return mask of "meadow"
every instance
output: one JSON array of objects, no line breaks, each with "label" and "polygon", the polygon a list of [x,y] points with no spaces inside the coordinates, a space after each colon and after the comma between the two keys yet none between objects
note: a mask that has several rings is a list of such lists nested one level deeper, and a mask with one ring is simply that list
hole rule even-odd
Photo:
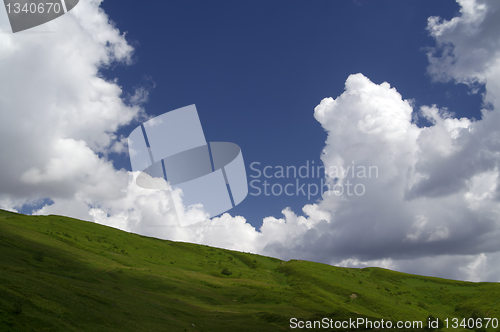
[{"label": "meadow", "polygon": [[[290,319],[309,320],[320,320],[325,317],[334,320],[363,318],[375,320],[404,321],[420,320],[425,322],[429,316],[445,319],[460,318],[500,318],[500,285],[496,283],[473,283],[413,275],[377,268],[353,269],[297,260],[283,261],[274,258],[187,243],[168,241],[138,235],[93,223],[60,216],[28,216],[0,210],[0,331],[277,331],[290,330]],[[441,328],[445,331],[471,331],[460,326],[456,328]],[[500,327],[489,326],[487,331],[500,331]],[[332,329],[315,329],[327,332]]]}]

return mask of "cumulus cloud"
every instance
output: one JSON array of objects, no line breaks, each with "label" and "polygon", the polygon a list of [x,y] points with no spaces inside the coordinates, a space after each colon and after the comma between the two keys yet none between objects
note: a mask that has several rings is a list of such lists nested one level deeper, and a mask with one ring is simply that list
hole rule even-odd
[{"label": "cumulus cloud", "polygon": [[[426,128],[420,128],[412,122],[412,106],[388,83],[375,84],[360,73],[347,78],[345,92],[335,99],[326,97],[315,109],[315,117],[329,134],[321,159],[326,167],[347,168],[354,160],[356,167],[378,167],[378,177],[360,178],[349,173],[338,181],[345,186],[349,182],[362,184],[366,190],[364,195],[346,195],[338,196],[328,192],[314,209],[331,215],[330,220],[309,218],[300,222],[303,229],[296,234],[287,234],[286,240],[270,242],[263,250],[279,257],[298,257],[319,260],[327,263],[340,264],[369,262],[398,267],[397,261],[405,261],[427,257],[430,261],[441,255],[454,255],[492,253],[500,250],[497,239],[499,229],[495,212],[500,208],[495,198],[496,183],[488,181],[497,177],[496,160],[486,159],[481,163],[481,153],[468,148],[475,140],[476,124],[466,119],[452,119],[447,112],[425,106],[421,111],[422,115],[432,119],[435,124]],[[284,220],[265,220],[262,232],[279,224],[297,224],[298,217],[287,211]],[[459,265],[453,270],[447,270],[448,276],[463,277],[458,270]],[[420,272],[429,270],[422,264]]]},{"label": "cumulus cloud", "polygon": [[138,103],[124,103],[121,97],[122,91],[116,81],[107,80],[99,75],[99,69],[116,62],[129,63],[133,50],[124,37],[110,22],[107,16],[99,7],[100,0],[82,1],[74,10],[60,18],[44,25],[18,34],[4,33],[10,30],[8,20],[3,10],[0,19],[0,28],[5,32],[0,34],[0,145],[2,156],[0,160],[1,175],[0,200],[3,208],[12,208],[40,198],[67,199],[79,194],[87,194],[99,199],[107,199],[123,194],[119,192],[123,185],[123,174],[115,170],[110,162],[98,156],[112,147],[119,151],[122,138],[116,136],[117,129],[144,115]]},{"label": "cumulus cloud", "polygon": [[474,87],[478,83],[486,84],[487,95],[485,101],[489,103],[495,102],[498,106],[498,95],[500,88],[500,61],[500,36],[498,32],[500,28],[500,5],[499,1],[475,0],[457,0],[461,7],[460,15],[448,21],[437,17],[429,17],[427,29],[431,36],[435,38],[437,45],[427,53],[430,64],[428,71],[436,81],[448,81],[453,80],[458,83],[465,83]]},{"label": "cumulus cloud", "polygon": [[[429,127],[419,128],[412,121],[412,104],[405,100],[387,83],[375,84],[361,74],[352,75],[347,79],[345,92],[335,99],[326,97],[315,109],[315,117],[329,134],[321,158],[326,167],[346,168],[354,161],[361,166],[378,166],[378,178],[361,179],[347,175],[329,182],[342,184],[362,182],[367,192],[362,196],[355,195],[338,197],[326,194],[315,209],[332,214],[330,222],[309,223],[303,220],[305,230],[284,240],[268,244],[263,250],[279,257],[300,257],[343,266],[380,266],[408,272],[460,279],[500,281],[499,271],[488,264],[499,260],[500,243],[498,167],[499,161],[499,107],[500,47],[498,29],[500,15],[498,3],[493,1],[465,1],[459,1],[462,8],[459,16],[447,21],[434,17],[429,19],[428,30],[438,44],[429,54],[429,72],[435,80],[469,84],[473,90],[480,84],[486,84],[485,103],[490,109],[482,109],[483,118],[479,121],[453,118],[453,113],[446,109],[438,109],[435,105],[422,107],[418,114],[432,123]],[[288,219],[296,219],[285,214],[285,220],[268,222],[286,224]]]},{"label": "cumulus cloud", "polygon": [[[497,132],[499,127],[500,61],[498,35],[499,14],[497,2],[460,0],[461,14],[449,21],[436,18],[429,18],[428,31],[436,40],[436,47],[429,52],[429,73],[437,80],[450,80],[471,85],[486,84],[485,103],[491,105],[480,121],[453,118],[452,111],[431,105],[418,110],[419,116],[430,120],[431,126],[422,128],[416,125],[412,104],[387,83],[375,84],[362,74],[351,75],[346,80],[344,93],[335,98],[326,98],[315,108],[314,116],[328,134],[321,157],[326,168],[357,170],[326,178],[330,188],[318,203],[304,206],[301,216],[288,208],[283,209],[283,218],[266,217],[259,231],[247,223],[244,217],[227,214],[209,220],[200,206],[182,207],[182,192],[143,189],[135,185],[136,173],[115,169],[106,156],[108,152],[125,152],[125,139],[116,136],[117,128],[146,117],[139,103],[147,101],[147,91],[139,89],[131,98],[125,98],[117,81],[106,80],[99,75],[99,68],[115,62],[130,63],[133,50],[99,7],[100,0],[83,1],[68,14],[43,26],[43,30],[56,31],[50,34],[0,34],[0,149],[5,157],[0,160],[1,167],[0,208],[13,209],[29,202],[49,198],[53,201],[38,210],[39,214],[56,213],[93,221],[129,231],[166,239],[192,242],[269,255],[285,259],[298,258],[345,266],[379,266],[412,273],[471,280],[500,281],[500,270],[491,266],[499,266],[500,252],[498,211],[500,211],[499,154],[500,143]],[[182,227],[176,216],[187,219],[190,226]],[[6,17],[0,17],[0,28],[7,29]],[[349,189],[363,188],[363,194],[349,193]],[[373,170],[369,175],[359,176],[360,169]]]}]

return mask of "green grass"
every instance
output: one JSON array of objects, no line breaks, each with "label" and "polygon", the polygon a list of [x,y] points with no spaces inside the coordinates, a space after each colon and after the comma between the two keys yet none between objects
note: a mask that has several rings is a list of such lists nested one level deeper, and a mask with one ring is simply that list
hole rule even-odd
[{"label": "green grass", "polygon": [[[26,216],[0,210],[0,331],[289,331],[289,318],[309,319],[363,317],[388,320],[424,320],[431,314],[439,318],[469,317],[474,313],[480,317],[500,318],[500,285],[493,283],[471,283],[405,274],[378,268],[350,269],[303,261],[292,260],[287,262],[273,258],[192,244],[160,240],[128,233],[93,223],[59,216]],[[447,329],[452,332],[464,329]]]}]

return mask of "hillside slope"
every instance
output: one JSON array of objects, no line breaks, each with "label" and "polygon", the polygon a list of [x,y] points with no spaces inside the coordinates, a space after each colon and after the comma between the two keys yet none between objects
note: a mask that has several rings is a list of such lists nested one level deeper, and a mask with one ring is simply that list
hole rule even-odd
[{"label": "hillside slope", "polygon": [[274,331],[289,330],[290,318],[309,319],[362,317],[390,320],[425,320],[430,314],[443,318],[479,316],[500,318],[500,285],[493,283],[472,283],[411,275],[378,268],[353,269],[295,260],[286,262],[272,258],[192,244],[160,240],[132,234],[97,224],[59,216],[26,216],[0,210],[0,331]]}]

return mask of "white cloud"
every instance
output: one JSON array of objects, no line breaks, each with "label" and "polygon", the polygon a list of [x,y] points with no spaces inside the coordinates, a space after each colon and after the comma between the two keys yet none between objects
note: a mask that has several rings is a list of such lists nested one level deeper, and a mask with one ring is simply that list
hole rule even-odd
[{"label": "white cloud", "polygon": [[484,120],[475,122],[465,119],[455,119],[447,110],[439,110],[434,106],[421,108],[421,114],[433,121],[433,126],[419,129],[412,121],[410,102],[403,100],[400,94],[386,83],[375,84],[360,73],[347,78],[345,92],[335,99],[326,97],[315,109],[315,117],[329,134],[321,157],[327,169],[333,166],[344,169],[354,161],[356,165],[377,166],[379,177],[365,179],[348,176],[340,179],[342,184],[360,182],[366,187],[364,196],[346,196],[324,195],[322,201],[314,208],[323,213],[330,213],[329,222],[315,222],[309,218],[297,217],[288,210],[283,220],[266,219],[262,231],[262,235],[277,239],[263,248],[263,252],[280,257],[310,259],[332,264],[358,266],[375,265],[416,273],[477,280],[483,278],[500,279],[499,273],[491,274],[490,268],[476,273],[469,260],[477,255],[496,255],[500,250],[498,213],[500,206],[496,193],[499,155],[491,146],[497,134],[497,129],[485,127]]},{"label": "white cloud", "polygon": [[430,65],[428,71],[435,80],[442,81],[453,80],[458,83],[466,83],[474,87],[474,83],[485,83],[487,90],[486,102],[498,104],[500,81],[499,77],[500,69],[500,36],[498,32],[500,28],[500,2],[492,0],[456,0],[461,6],[460,15],[448,21],[435,17],[429,17],[427,29],[437,42],[437,46],[428,53]]},{"label": "white cloud", "polygon": [[[143,116],[143,110],[137,105],[126,105],[121,98],[121,89],[115,81],[107,81],[98,74],[99,67],[116,62],[129,62],[133,50],[99,7],[100,1],[82,1],[74,10],[58,19],[28,31],[14,34],[4,32],[0,34],[0,114],[0,148],[3,156],[0,160],[1,175],[0,197],[5,208],[12,204],[19,206],[31,200],[48,197],[55,199],[69,199],[76,194],[87,194],[103,200],[120,192],[112,187],[120,186],[121,173],[115,171],[111,163],[97,154],[113,147],[115,151],[123,151],[122,140],[114,134],[120,126],[130,123],[135,118]],[[7,18],[4,12],[0,19],[1,30],[10,31]]]}]

